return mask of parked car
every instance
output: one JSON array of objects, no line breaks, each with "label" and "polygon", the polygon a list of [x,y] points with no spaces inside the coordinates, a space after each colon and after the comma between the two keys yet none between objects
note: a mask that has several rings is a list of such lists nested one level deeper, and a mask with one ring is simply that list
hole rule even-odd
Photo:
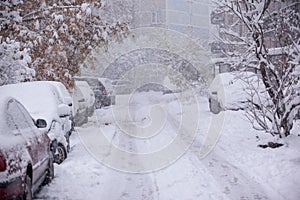
[{"label": "parked car", "polygon": [[22,103],[32,116],[36,120],[42,118],[46,120],[47,124],[46,128],[41,128],[42,130],[46,130],[51,140],[51,144],[54,158],[54,162],[59,164],[64,161],[67,157],[68,144],[70,133],[69,117],[71,112],[69,106],[63,103],[58,99],[59,95],[56,89],[52,85],[39,82],[27,82],[23,83],[6,85],[0,87],[0,91],[1,95],[10,96],[15,98]]},{"label": "parked car", "polygon": [[45,120],[41,119],[38,119],[34,121],[24,106],[15,99],[2,94],[1,92],[0,101],[0,182],[0,200],[15,199],[32,199],[34,192],[38,189],[41,184],[47,184],[53,179],[54,175],[53,159],[50,147],[50,140],[46,132],[38,129],[39,128],[43,128],[47,125]]},{"label": "parked car", "polygon": [[68,146],[67,145],[67,150],[69,153],[70,147],[70,143],[69,138],[72,132],[73,130],[74,132],[74,117],[72,112],[73,108],[73,100],[70,94],[66,88],[61,82],[53,81],[39,81],[39,83],[44,84],[51,84],[56,89],[56,93],[58,94],[59,103],[61,104],[62,103],[69,106],[71,113],[68,119],[69,120],[65,119],[64,125],[66,126],[66,130],[69,130],[68,137],[66,137]]},{"label": "parked car", "polygon": [[42,83],[44,83],[42,82],[53,85],[57,91],[59,95],[59,97],[63,103],[69,106],[71,111],[72,111],[73,101],[71,94],[69,93],[67,89],[61,82],[53,81],[37,81]]},{"label": "parked car", "polygon": [[245,81],[249,81],[256,87],[258,91],[262,91],[262,87],[263,85],[260,79],[257,75],[252,72],[241,72],[238,74],[234,73],[222,73],[217,75],[212,82],[209,89],[209,107],[210,111],[216,114],[223,110],[238,110],[243,109],[248,105],[246,104],[249,100],[249,97],[246,91],[249,85]]},{"label": "parked car", "polygon": [[88,117],[92,116],[94,112],[95,98],[94,92],[93,91],[86,81],[75,81],[74,94],[73,93],[74,110],[73,108],[75,125],[80,126],[88,121]]}]

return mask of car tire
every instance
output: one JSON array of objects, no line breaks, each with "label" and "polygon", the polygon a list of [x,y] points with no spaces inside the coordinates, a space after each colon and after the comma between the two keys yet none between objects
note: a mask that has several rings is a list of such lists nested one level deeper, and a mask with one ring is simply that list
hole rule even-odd
[{"label": "car tire", "polygon": [[62,144],[58,144],[56,151],[57,153],[55,157],[55,163],[60,164],[67,158],[67,153],[65,148]]},{"label": "car tire", "polygon": [[52,157],[49,161],[49,166],[47,170],[47,173],[45,179],[43,183],[43,185],[47,185],[48,184],[53,180],[54,176],[54,168],[53,161]]},{"label": "car tire", "polygon": [[23,200],[32,200],[33,197],[32,192],[32,182],[30,176],[27,174],[25,178],[24,189]]}]

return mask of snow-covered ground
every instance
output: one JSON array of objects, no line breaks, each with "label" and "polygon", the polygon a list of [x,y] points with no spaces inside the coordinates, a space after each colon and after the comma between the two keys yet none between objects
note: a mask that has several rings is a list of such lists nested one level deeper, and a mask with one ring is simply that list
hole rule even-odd
[{"label": "snow-covered ground", "polygon": [[[243,111],[226,111],[222,131],[216,146],[205,158],[200,158],[200,150],[211,123],[213,114],[209,112],[207,99],[200,96],[198,100],[199,116],[199,124],[196,137],[193,143],[183,156],[171,164],[165,166],[161,169],[146,173],[140,173],[126,172],[127,166],[148,165],[139,159],[139,164],[133,162],[130,157],[119,159],[120,166],[115,166],[104,159],[97,161],[98,157],[85,142],[87,138],[93,138],[102,133],[111,144],[126,152],[144,154],[159,151],[174,141],[183,113],[182,108],[173,94],[163,95],[159,93],[143,93],[130,99],[129,108],[129,116],[113,116],[123,109],[126,104],[119,104],[122,98],[117,99],[117,105],[112,108],[97,110],[95,116],[89,119],[89,123],[79,128],[71,136],[72,147],[68,158],[60,165],[55,165],[55,178],[49,186],[44,186],[37,195],[35,199],[107,199],[112,200],[125,199],[130,200],[153,199],[157,200],[190,199],[216,200],[220,199],[245,200],[258,199],[295,200],[300,198],[300,137],[295,134],[300,133],[300,125],[294,129],[295,135],[291,135],[285,142],[285,146],[275,149],[263,149],[256,146],[275,140],[264,133],[255,131],[244,117]],[[149,137],[136,137],[125,134],[131,131],[133,123],[141,127],[149,127],[155,129],[155,133]],[[161,129],[157,130],[150,125],[162,123]],[[109,149],[107,158],[116,152]],[[193,102],[182,102],[189,104]]]}]

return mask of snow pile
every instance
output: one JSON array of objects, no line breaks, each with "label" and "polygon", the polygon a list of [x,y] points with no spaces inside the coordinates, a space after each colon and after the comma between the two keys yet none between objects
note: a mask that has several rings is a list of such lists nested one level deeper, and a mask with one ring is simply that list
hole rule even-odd
[{"label": "snow pile", "polygon": [[[239,169],[243,174],[245,176],[249,177],[262,186],[262,187],[271,199],[297,199],[300,195],[298,188],[298,185],[300,177],[300,137],[296,135],[292,135],[284,140],[278,140],[271,136],[263,132],[255,131],[247,120],[243,111],[236,112],[230,111],[226,111],[225,121],[221,137],[215,150],[219,153],[217,154]],[[264,149],[256,146],[260,144],[265,144],[271,141],[274,142],[284,143],[283,147],[273,149],[269,148]],[[294,127],[294,133],[300,133],[300,127]]]}]

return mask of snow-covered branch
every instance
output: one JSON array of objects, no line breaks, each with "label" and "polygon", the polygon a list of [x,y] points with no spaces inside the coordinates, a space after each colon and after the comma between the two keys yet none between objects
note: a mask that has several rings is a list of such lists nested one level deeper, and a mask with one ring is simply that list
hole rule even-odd
[{"label": "snow-covered branch", "polygon": [[[123,16],[119,18],[106,18],[108,12],[112,14],[111,9],[108,5],[104,6],[101,1],[92,0],[87,3],[85,1],[75,0],[71,2],[66,0],[60,1],[35,1],[35,3],[30,3],[26,1],[16,0],[4,5],[3,10],[0,10],[0,23],[1,35],[5,41],[7,39],[20,42],[20,49],[27,49],[32,61],[27,65],[36,71],[34,79],[41,80],[57,80],[63,82],[67,87],[72,87],[73,82],[72,78],[79,70],[79,68],[84,59],[94,47],[104,45],[115,39],[121,39],[126,36],[129,29],[128,21]],[[131,1],[127,0],[121,1],[125,4],[115,4],[117,0],[111,3],[112,6],[120,6],[119,10],[122,10],[123,14],[131,15],[130,10]]]}]

